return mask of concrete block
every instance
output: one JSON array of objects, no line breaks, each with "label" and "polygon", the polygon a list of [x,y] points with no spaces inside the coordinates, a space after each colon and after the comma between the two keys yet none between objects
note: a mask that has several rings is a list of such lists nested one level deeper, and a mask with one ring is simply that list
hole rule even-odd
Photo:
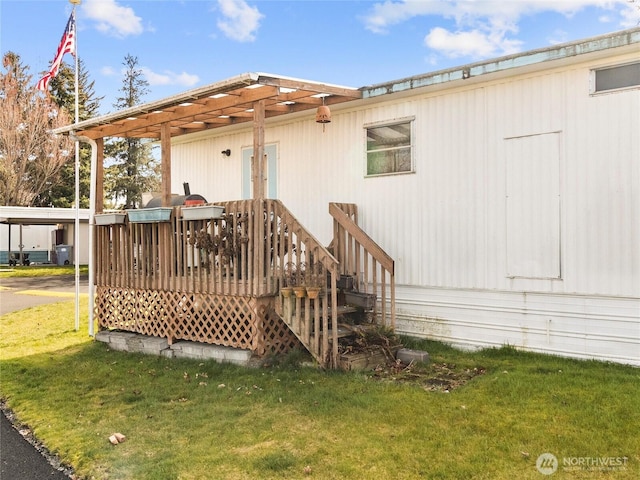
[{"label": "concrete block", "polygon": [[194,342],[180,342],[180,347],[179,351],[183,354],[192,358],[202,358],[203,352],[203,348],[201,344]]},{"label": "concrete block", "polygon": [[220,362],[224,361],[225,357],[225,352],[227,347],[214,345],[203,345],[202,350],[202,359],[212,359],[216,361]]},{"label": "concrete block", "polygon": [[396,358],[405,363],[416,362],[427,363],[430,361],[428,352],[424,351],[414,350],[402,348],[397,351]]},{"label": "concrete block", "polygon": [[169,348],[168,348],[161,351],[160,352],[160,356],[165,358],[169,358],[170,359],[175,357],[175,352]]},{"label": "concrete block", "polygon": [[152,337],[142,337],[141,341],[142,345],[142,351],[145,353],[159,355],[162,350],[168,349],[168,341],[166,338]]},{"label": "concrete block", "polygon": [[231,348],[227,348],[225,351],[224,361],[225,360],[232,363],[243,365],[248,363],[252,356],[252,352],[250,350]]},{"label": "concrete block", "polygon": [[104,330],[102,331],[98,331],[95,335],[95,340],[98,341],[105,343],[110,343],[110,334],[111,332]]},{"label": "concrete block", "polygon": [[96,340],[101,341],[108,344],[111,349],[157,355],[167,358],[185,358],[197,360],[213,360],[219,362],[226,362],[246,366],[250,364],[252,357],[252,351],[224,346],[186,341],[178,341],[169,346],[167,338],[154,337],[128,332],[101,331],[96,334]]},{"label": "concrete block", "polygon": [[127,339],[126,343],[127,345],[127,350],[130,352],[142,352],[143,350],[143,346],[142,337],[137,335],[135,336]]},{"label": "concrete block", "polygon": [[137,334],[129,332],[125,332],[109,331],[108,330],[99,332],[95,335],[96,340],[106,343],[112,350],[125,351],[129,351],[128,342],[137,336]]},{"label": "concrete block", "polygon": [[194,342],[180,341],[172,344],[170,348],[173,352],[174,357],[179,358],[203,359],[203,353],[202,344]]}]

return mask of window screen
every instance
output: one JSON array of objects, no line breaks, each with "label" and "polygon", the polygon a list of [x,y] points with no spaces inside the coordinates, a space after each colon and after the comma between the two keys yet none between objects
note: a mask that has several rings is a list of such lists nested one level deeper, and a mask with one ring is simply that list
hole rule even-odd
[{"label": "window screen", "polygon": [[636,86],[640,86],[640,62],[634,63],[595,71],[595,92],[600,92],[631,87]]},{"label": "window screen", "polygon": [[412,146],[411,121],[388,124],[366,127],[367,137],[367,176],[379,175],[412,171]]}]

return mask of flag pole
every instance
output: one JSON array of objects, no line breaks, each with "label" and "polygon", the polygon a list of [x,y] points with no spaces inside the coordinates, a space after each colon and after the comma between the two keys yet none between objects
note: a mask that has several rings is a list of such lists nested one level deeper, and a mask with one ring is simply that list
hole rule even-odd
[{"label": "flag pole", "polygon": [[[80,247],[80,187],[79,189],[80,181],[79,177],[80,171],[80,160],[79,141],[75,140],[75,214],[74,237],[74,253],[75,275],[75,330],[78,331],[80,327],[80,309],[79,305],[80,291],[80,257],[79,253]],[[79,124],[79,94],[77,42],[77,25],[76,23],[74,34],[74,50],[75,68],[74,79],[75,101],[75,124]],[[69,0],[73,6],[73,10],[72,14],[75,20],[76,6],[80,4],[82,0]]]}]

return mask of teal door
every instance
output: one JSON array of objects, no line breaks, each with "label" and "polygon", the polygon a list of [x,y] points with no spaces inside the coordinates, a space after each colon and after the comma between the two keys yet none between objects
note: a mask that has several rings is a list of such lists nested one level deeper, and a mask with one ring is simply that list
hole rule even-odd
[{"label": "teal door", "polygon": [[[266,198],[277,199],[277,144],[265,145],[265,154],[267,158],[265,185],[264,188]],[[253,190],[251,171],[251,158],[253,154],[253,147],[242,149],[242,199],[251,199]]]}]

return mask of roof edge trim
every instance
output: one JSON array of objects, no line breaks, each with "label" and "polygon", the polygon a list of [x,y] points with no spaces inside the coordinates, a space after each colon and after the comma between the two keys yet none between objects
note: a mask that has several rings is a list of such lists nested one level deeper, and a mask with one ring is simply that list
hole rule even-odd
[{"label": "roof edge trim", "polygon": [[640,43],[640,28],[633,28],[589,38],[528,51],[442,70],[383,83],[362,87],[363,98],[372,98],[387,94],[400,92],[433,85],[443,84],[449,82],[508,70],[576,56]]}]

